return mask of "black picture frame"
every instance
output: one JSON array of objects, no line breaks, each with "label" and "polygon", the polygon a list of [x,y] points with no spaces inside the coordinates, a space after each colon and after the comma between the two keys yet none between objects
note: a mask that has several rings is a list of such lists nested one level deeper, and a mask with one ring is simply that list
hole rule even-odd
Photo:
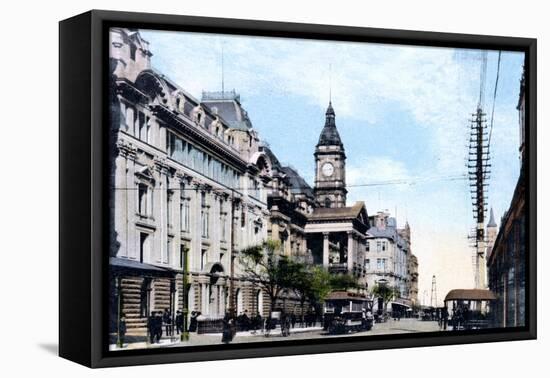
[{"label": "black picture frame", "polygon": [[[60,22],[59,88],[60,142],[59,155],[60,159],[59,290],[59,356],[90,367],[104,367],[289,355],[490,342],[535,339],[537,334],[536,297],[536,78],[537,39],[336,26],[153,14],[93,10]],[[108,237],[107,226],[109,209],[106,172],[108,111],[105,100],[107,96],[108,32],[110,26],[118,26],[166,30],[363,42],[518,51],[525,52],[526,114],[526,153],[527,262],[526,327],[444,333],[428,333],[311,340],[295,342],[258,343],[111,352],[107,351],[104,331],[106,322],[105,303]]]}]

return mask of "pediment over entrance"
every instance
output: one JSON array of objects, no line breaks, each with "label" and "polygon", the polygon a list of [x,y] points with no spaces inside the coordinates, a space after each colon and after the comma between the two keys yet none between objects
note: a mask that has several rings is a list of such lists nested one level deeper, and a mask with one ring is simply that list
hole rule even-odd
[{"label": "pediment over entrance", "polygon": [[145,166],[139,169],[135,172],[136,176],[138,176],[142,178],[152,182],[155,181],[152,170],[151,169],[149,166]]},{"label": "pediment over entrance", "polygon": [[368,227],[368,216],[366,208],[363,201],[358,201],[352,207],[330,208],[316,208],[313,213],[309,217],[309,221],[348,221],[353,220],[358,221],[364,225]]}]

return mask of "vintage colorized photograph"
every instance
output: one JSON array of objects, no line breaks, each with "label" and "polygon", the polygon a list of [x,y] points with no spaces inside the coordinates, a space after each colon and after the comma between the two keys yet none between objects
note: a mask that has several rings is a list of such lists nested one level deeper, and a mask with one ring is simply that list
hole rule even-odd
[{"label": "vintage colorized photograph", "polygon": [[108,334],[109,351],[317,339],[346,338],[402,334],[449,334],[526,326],[527,267],[525,114],[526,110],[525,52],[239,35],[110,27],[109,36],[108,96],[110,125],[108,149],[109,181]]}]

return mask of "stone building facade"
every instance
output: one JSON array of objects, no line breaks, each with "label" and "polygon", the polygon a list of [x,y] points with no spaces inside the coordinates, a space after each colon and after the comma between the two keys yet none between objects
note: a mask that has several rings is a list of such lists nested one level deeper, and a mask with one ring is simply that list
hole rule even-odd
[{"label": "stone building facade", "polygon": [[409,295],[412,307],[417,307],[421,305],[418,298],[418,275],[419,277],[418,268],[418,261],[417,257],[412,253],[409,258],[408,266],[409,286]]},{"label": "stone building facade", "polygon": [[408,222],[403,229],[398,229],[396,219],[387,212],[381,211],[371,217],[372,226],[367,232],[367,250],[365,264],[368,286],[384,285],[398,289],[399,297],[394,299],[393,303],[394,307],[410,308],[413,304],[413,298],[417,303],[418,285],[418,264],[416,258],[411,251],[410,228]]},{"label": "stone building facade", "polygon": [[[151,68],[149,45],[136,30],[113,28],[110,33],[111,91],[111,148],[113,152],[111,168],[112,229],[110,266],[112,295],[111,311],[113,312],[119,299],[127,320],[129,334],[143,334],[146,330],[146,317],[153,311],[182,309],[185,297],[189,311],[199,311],[206,317],[221,318],[229,305],[229,277],[232,264],[235,270],[235,306],[237,311],[264,312],[268,307],[261,292],[240,278],[239,264],[235,263],[235,251],[266,240],[271,222],[268,209],[268,195],[271,179],[267,156],[237,94],[233,92],[204,93],[202,100],[196,99],[165,76]],[[184,294],[181,276],[185,265],[189,275],[189,286]]]},{"label": "stone building facade", "polygon": [[308,218],[305,228],[308,248],[311,252],[311,258],[314,264],[321,264],[334,274],[348,273],[357,277],[360,284],[366,288],[366,278],[364,266],[365,248],[369,220],[366,208],[363,202],[357,202],[352,206],[347,206],[346,201],[347,194],[346,181],[345,149],[336,126],[335,112],[330,102],[325,114],[325,124],[321,131],[319,139],[314,152],[315,166],[315,184],[313,190],[316,206]]},{"label": "stone building facade", "polygon": [[526,283],[526,266],[527,262],[526,237],[526,198],[525,137],[525,77],[523,76],[520,85],[520,94],[518,102],[520,138],[519,151],[521,165],[519,178],[509,208],[502,217],[497,233],[497,226],[491,211],[491,219],[487,227],[492,226],[493,232],[489,237],[490,246],[488,250],[487,265],[489,288],[496,295],[497,299],[490,309],[494,327],[516,327],[525,325]]}]

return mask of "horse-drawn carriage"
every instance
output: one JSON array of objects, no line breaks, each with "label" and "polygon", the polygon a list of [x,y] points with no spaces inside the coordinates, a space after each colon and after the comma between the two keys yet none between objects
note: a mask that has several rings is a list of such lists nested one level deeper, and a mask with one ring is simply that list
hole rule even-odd
[{"label": "horse-drawn carriage", "polygon": [[330,334],[343,334],[352,332],[367,331],[372,328],[374,318],[372,313],[373,301],[365,295],[361,294],[344,291],[332,291],[325,300],[324,311],[324,329]]},{"label": "horse-drawn carriage", "polygon": [[450,324],[453,330],[463,330],[488,328],[490,325],[490,317],[491,305],[496,300],[496,296],[490,290],[478,289],[454,289],[449,292],[445,298],[445,308],[450,310],[451,319]]}]

